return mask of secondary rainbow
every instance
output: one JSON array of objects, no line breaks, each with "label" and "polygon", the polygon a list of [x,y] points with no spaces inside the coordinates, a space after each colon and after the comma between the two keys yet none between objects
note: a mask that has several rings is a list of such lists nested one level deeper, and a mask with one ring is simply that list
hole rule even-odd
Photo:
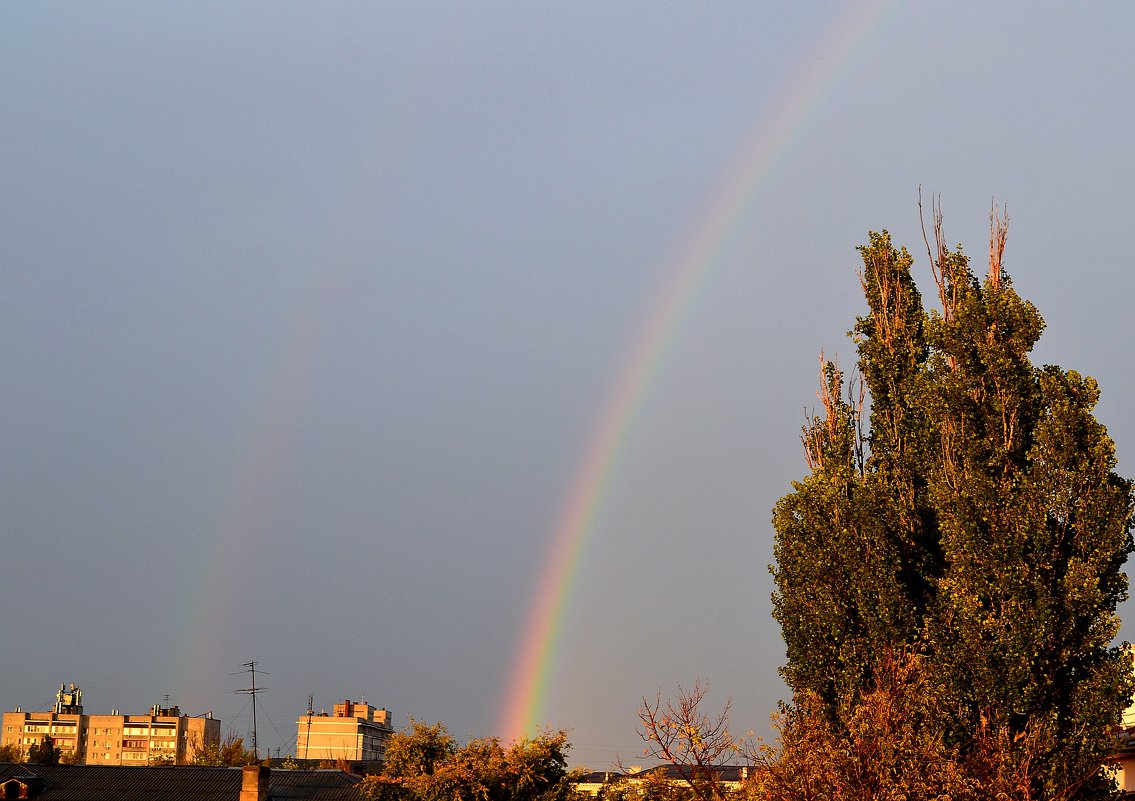
[{"label": "secondary rainbow", "polygon": [[306,389],[312,385],[311,376],[318,348],[316,310],[321,293],[313,280],[297,289],[296,295],[305,299],[303,303],[297,302],[290,316],[290,340],[274,370],[269,371],[262,392],[267,401],[248,437],[248,448],[234,451],[228,468],[234,477],[224,484],[232,488],[220,507],[217,527],[203,539],[201,553],[206,566],[200,573],[200,586],[185,604],[185,636],[174,684],[184,702],[204,706],[229,691],[222,685],[233,668],[254,655],[230,650],[221,644],[239,638],[241,594],[259,572],[249,568],[256,563],[256,554],[270,548],[271,496],[293,442],[295,423]]},{"label": "secondary rainbow", "polygon": [[789,84],[777,112],[758,126],[750,146],[727,175],[707,213],[696,228],[638,335],[582,462],[555,530],[552,546],[514,661],[498,732],[508,740],[528,736],[542,723],[552,670],[556,661],[557,637],[569,609],[573,586],[620,457],[624,441],[675,336],[721,250],[750,204],[767,184],[773,170],[845,66],[898,4],[897,0],[868,0],[854,5],[820,42],[798,78]]}]

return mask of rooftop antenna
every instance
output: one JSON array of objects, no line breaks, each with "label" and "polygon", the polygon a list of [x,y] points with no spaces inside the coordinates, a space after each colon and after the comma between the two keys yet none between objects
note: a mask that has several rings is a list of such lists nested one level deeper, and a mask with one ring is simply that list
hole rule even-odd
[{"label": "rooftop antenna", "polygon": [[[249,694],[251,698],[252,745],[255,759],[259,762],[257,731],[256,704],[256,694],[265,691],[269,688],[256,686],[256,669],[257,661],[250,661],[242,664],[243,670],[229,675],[238,675],[242,673],[249,673],[251,678],[250,687],[234,690],[234,694]],[[261,675],[271,675],[265,671],[261,671]]]},{"label": "rooftop antenna", "polygon": [[310,736],[313,713],[313,695],[308,695],[307,716],[307,730],[304,745],[304,757],[305,763],[308,758],[308,754],[310,742]]}]

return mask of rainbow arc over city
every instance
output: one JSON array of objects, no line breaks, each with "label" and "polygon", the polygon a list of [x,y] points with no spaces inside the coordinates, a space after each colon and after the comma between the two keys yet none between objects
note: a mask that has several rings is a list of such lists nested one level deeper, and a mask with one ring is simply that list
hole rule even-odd
[{"label": "rainbow arc over city", "polygon": [[647,399],[651,385],[709,273],[750,205],[756,201],[795,140],[848,66],[899,6],[898,0],[867,0],[853,4],[821,39],[803,68],[786,86],[780,105],[758,125],[749,145],[727,173],[708,208],[693,230],[642,326],[602,414],[555,525],[550,551],[514,658],[497,731],[505,740],[533,736],[544,719],[560,634],[570,609],[573,588],[631,427]]},{"label": "rainbow arc over city", "polygon": [[[722,251],[752,205],[756,203],[800,135],[848,67],[898,9],[902,0],[855,0],[818,40],[811,54],[782,89],[781,98],[761,120],[711,196],[712,200],[691,230],[632,343],[553,526],[548,556],[512,659],[495,732],[507,740],[533,735],[544,722],[560,635],[571,606],[572,592],[629,433],[647,400],[652,383]],[[222,693],[217,665],[229,666],[214,635],[217,621],[228,617],[237,600],[242,572],[269,538],[265,528],[273,502],[270,490],[290,444],[295,418],[316,363],[319,322],[315,299],[326,293],[327,276],[313,276],[296,288],[296,328],[264,392],[267,405],[245,447],[234,452],[228,485],[232,488],[216,528],[203,544],[202,582],[186,603],[184,658],[174,684],[203,699]],[[330,209],[325,227],[336,230],[348,225]]]}]

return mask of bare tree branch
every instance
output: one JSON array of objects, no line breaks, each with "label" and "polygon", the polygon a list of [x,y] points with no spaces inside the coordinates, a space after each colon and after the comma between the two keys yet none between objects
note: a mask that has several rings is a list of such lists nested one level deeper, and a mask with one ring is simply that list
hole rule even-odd
[{"label": "bare tree branch", "polygon": [[729,731],[728,720],[732,700],[728,700],[717,714],[704,713],[700,707],[710,687],[698,678],[690,690],[679,686],[677,699],[668,699],[664,705],[659,692],[652,702],[644,697],[639,710],[640,736],[646,744],[645,755],[674,766],[681,777],[701,801],[724,801],[729,797],[720,779],[719,768],[740,760],[748,764],[756,764],[756,751],[748,736],[737,738]]}]

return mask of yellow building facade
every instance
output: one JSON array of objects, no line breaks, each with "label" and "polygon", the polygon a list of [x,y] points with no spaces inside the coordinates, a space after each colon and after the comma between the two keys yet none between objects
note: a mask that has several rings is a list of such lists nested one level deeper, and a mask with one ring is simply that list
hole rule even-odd
[{"label": "yellow building facade", "polygon": [[55,707],[49,712],[24,712],[20,709],[5,713],[0,724],[0,744],[19,746],[25,759],[31,747],[50,737],[64,761],[80,764],[113,765],[190,764],[198,750],[220,741],[220,721],[209,714],[199,717],[184,716],[177,707],[152,707],[147,715],[121,715],[116,711],[108,715],[85,715],[81,702],[81,690],[72,684],[70,691],[61,686]]},{"label": "yellow building facade", "polygon": [[390,723],[391,715],[390,710],[376,708],[366,703],[347,700],[335,705],[333,715],[310,712],[297,720],[297,759],[331,761],[380,761],[384,755],[386,739],[394,732]]}]

